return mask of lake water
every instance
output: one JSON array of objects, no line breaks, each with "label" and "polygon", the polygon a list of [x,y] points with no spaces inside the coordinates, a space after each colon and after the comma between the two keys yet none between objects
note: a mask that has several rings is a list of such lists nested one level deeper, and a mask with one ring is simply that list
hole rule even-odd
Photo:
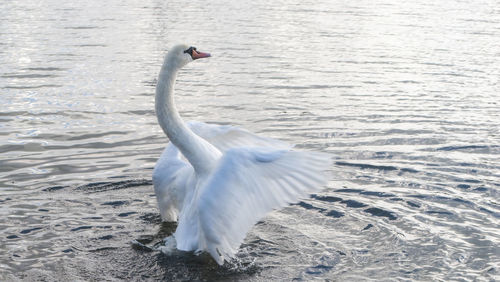
[{"label": "lake water", "polygon": [[[392,280],[468,280],[493,281],[499,278],[500,260],[500,43],[500,6],[497,1],[331,1],[150,1],[26,1],[1,1],[0,7],[0,280],[199,280]],[[235,263],[219,267],[207,257],[184,252],[167,256],[130,242],[134,240],[153,247],[176,228],[173,224],[160,223],[151,181],[152,168],[168,141],[158,125],[154,111],[154,88],[165,51],[179,41],[212,53],[212,58],[191,63],[179,76],[176,100],[184,119],[240,126],[257,133],[294,143],[298,149],[329,152],[334,158],[329,185],[320,193],[287,208],[271,213],[250,231]]]}]

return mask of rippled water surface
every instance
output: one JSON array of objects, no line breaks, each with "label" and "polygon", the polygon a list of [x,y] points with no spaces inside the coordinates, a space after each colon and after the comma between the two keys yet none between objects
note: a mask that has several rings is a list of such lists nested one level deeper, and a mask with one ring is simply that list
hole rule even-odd
[{"label": "rippled water surface", "polygon": [[[497,280],[500,264],[500,104],[500,4],[496,1],[330,1],[46,1],[1,1],[0,13],[0,280],[152,280],[160,278],[186,280],[310,280],[315,278],[338,280]],[[331,153],[334,159],[328,188],[306,200],[269,215],[250,231],[236,261],[221,268],[205,256],[182,252],[167,256],[150,249],[175,230],[175,225],[160,223],[151,181],[152,169],[167,141],[156,121],[153,107],[156,78],[166,50],[179,41],[212,53],[212,58],[191,63],[179,76],[176,100],[184,118],[245,127],[251,131],[297,144],[297,148]]]}]

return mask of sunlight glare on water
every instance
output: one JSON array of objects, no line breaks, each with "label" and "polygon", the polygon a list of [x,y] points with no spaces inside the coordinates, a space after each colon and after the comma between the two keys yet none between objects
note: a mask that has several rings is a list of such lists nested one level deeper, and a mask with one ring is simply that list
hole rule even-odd
[{"label": "sunlight glare on water", "polygon": [[[415,1],[402,4],[397,1],[193,1],[88,1],[82,2],[28,1],[0,2],[0,241],[0,280],[146,280],[163,279],[196,280],[310,280],[315,278],[339,280],[496,280],[500,266],[499,199],[500,173],[499,48],[500,7],[496,1]],[[175,230],[175,225],[160,223],[151,181],[152,168],[168,141],[155,120],[154,103],[156,80],[165,52],[176,43],[187,43],[212,54],[210,59],[189,64],[179,75],[176,90],[178,108],[185,119],[240,126],[257,133],[296,144],[296,148],[330,153],[335,161],[327,188],[310,198],[267,216],[250,231],[234,265],[219,267],[207,257],[178,252],[168,257],[152,249]]]}]

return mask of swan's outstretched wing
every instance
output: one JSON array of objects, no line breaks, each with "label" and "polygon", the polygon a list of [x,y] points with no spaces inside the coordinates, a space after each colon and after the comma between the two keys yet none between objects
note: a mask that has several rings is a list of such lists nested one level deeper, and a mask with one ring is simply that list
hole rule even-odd
[{"label": "swan's outstretched wing", "polygon": [[224,260],[233,257],[243,240],[247,232],[256,222],[273,209],[286,206],[287,204],[295,202],[311,193],[320,189],[326,183],[325,170],[329,169],[330,161],[329,155],[321,153],[293,151],[287,150],[269,150],[265,148],[236,148],[228,150],[219,162],[218,166],[210,178],[201,189],[198,207],[200,230],[206,241],[200,247],[206,249],[219,264],[223,264]]},{"label": "swan's outstretched wing", "polygon": [[293,146],[285,142],[270,138],[259,136],[244,129],[229,125],[219,125],[211,124],[195,121],[190,121],[186,123],[190,129],[195,133],[209,142],[222,152],[224,152],[231,148],[240,147],[265,147],[277,149],[289,149]]}]

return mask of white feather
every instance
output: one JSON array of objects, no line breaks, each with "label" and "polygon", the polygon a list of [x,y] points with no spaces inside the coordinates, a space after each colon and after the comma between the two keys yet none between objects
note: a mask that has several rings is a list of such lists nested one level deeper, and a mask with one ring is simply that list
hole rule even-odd
[{"label": "white feather", "polygon": [[248,146],[255,147],[269,147],[276,148],[289,149],[293,146],[285,142],[270,138],[259,136],[244,129],[229,125],[217,125],[196,121],[189,121],[187,124],[192,131],[206,140],[218,149],[223,152],[231,148]]},{"label": "white feather", "polygon": [[253,148],[244,147],[227,150],[213,173],[200,189],[200,194],[194,208],[198,210],[200,233],[204,236],[205,244],[202,248],[208,250],[220,265],[225,259],[232,258],[238,249],[246,234],[255,223],[271,211],[297,201],[320,189],[326,182],[324,168],[328,166],[330,158],[326,155],[318,153],[277,150],[259,147]]}]

